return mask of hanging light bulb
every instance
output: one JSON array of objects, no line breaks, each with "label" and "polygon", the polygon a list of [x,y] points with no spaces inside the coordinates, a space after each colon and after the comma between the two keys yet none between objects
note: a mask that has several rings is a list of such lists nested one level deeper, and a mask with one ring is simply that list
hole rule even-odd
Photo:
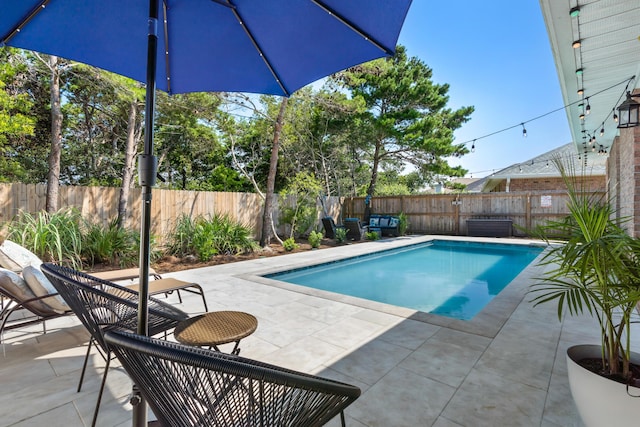
[{"label": "hanging light bulb", "polygon": [[582,112],[579,116],[580,120],[584,120],[585,118],[585,114],[583,113]]},{"label": "hanging light bulb", "polygon": [[600,136],[603,136],[604,134],[604,127],[602,127],[600,131]]},{"label": "hanging light bulb", "polygon": [[584,90],[583,88],[579,88],[577,91],[577,94],[581,96],[584,94]]},{"label": "hanging light bulb", "polygon": [[611,110],[613,111],[613,118],[614,122],[616,122],[617,124],[618,120],[618,116],[615,112],[615,110]]},{"label": "hanging light bulb", "polygon": [[591,108],[589,101],[589,97],[586,98],[587,103],[586,108],[585,110],[587,115],[590,114]]},{"label": "hanging light bulb", "polygon": [[525,123],[521,123],[523,129],[522,131],[523,137],[527,138],[527,131],[524,124]]},{"label": "hanging light bulb", "polygon": [[476,142],[475,138],[472,143],[471,150],[472,153],[475,152],[475,140]]}]

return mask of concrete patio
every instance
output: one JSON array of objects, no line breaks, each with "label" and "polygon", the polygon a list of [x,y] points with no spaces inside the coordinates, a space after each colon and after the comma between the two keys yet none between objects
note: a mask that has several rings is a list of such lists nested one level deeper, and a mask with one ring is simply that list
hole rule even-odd
[{"label": "concrete patio", "polygon": [[[355,384],[362,389],[362,396],[346,410],[347,426],[429,426],[442,427],[465,426],[581,426],[569,392],[566,374],[565,349],[572,344],[600,342],[591,318],[571,318],[558,323],[554,305],[533,308],[525,294],[532,279],[540,274],[540,267],[530,267],[522,273],[472,321],[460,321],[349,297],[311,290],[258,277],[262,274],[428,240],[430,236],[391,239],[191,270],[163,275],[200,283],[205,290],[210,310],[239,310],[255,314],[259,323],[257,332],[240,342],[243,356]],[[81,393],[76,390],[88,335],[74,316],[47,322],[48,334],[42,334],[40,325],[7,332],[4,338],[4,356],[0,356],[0,426],[84,426],[90,423],[104,363],[97,351],[93,354]],[[131,406],[127,403],[131,385],[126,373],[116,363],[109,375],[98,422],[100,426],[131,426]],[[185,295],[181,308],[193,315],[204,310],[199,295]],[[178,303],[176,296],[170,296],[169,301]],[[513,239],[518,243],[529,243],[521,239]]]}]

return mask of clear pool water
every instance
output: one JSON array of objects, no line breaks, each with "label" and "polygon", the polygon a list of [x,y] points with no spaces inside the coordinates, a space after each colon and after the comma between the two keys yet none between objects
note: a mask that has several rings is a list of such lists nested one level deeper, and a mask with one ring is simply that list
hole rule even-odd
[{"label": "clear pool water", "polygon": [[463,320],[470,320],[526,267],[535,259],[543,248],[534,246],[435,240],[431,242],[315,266],[278,273],[265,276],[272,279],[362,298]]}]

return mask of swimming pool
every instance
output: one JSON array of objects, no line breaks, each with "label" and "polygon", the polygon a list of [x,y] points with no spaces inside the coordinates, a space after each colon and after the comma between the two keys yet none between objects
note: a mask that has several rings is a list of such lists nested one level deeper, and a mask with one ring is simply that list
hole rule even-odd
[{"label": "swimming pool", "polygon": [[317,289],[334,292],[463,320],[470,320],[540,254],[543,248],[539,246],[435,240],[429,242],[309,267],[265,275],[264,277]]}]

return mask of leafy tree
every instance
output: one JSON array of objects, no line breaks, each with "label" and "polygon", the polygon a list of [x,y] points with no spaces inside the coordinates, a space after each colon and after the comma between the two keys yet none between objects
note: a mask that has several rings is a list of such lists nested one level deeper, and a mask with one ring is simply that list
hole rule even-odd
[{"label": "leafy tree", "polygon": [[398,167],[404,163],[411,163],[427,179],[437,175],[462,176],[466,171],[460,167],[452,167],[446,162],[447,157],[465,155],[468,151],[463,144],[454,145],[454,131],[468,121],[474,107],[463,107],[457,110],[447,108],[449,86],[445,84],[440,85],[432,82],[432,70],[423,62],[415,57],[408,58],[404,47],[398,46],[395,57],[377,60],[353,67],[334,76],[335,82],[350,92],[353,99],[362,106],[350,126],[354,152],[370,161],[370,178],[366,194],[375,194],[379,170],[385,167]]},{"label": "leafy tree", "polygon": [[[218,120],[218,110],[221,100],[217,94],[205,93],[188,94],[168,96],[162,93],[158,98],[158,116],[156,122],[156,145],[159,156],[159,171],[171,188],[208,190],[215,189],[229,191],[240,191],[248,189],[248,183],[233,171],[228,149],[221,140],[216,128]],[[216,179],[221,177],[222,181]]]},{"label": "leafy tree", "polygon": [[[282,210],[280,222],[290,225],[290,237],[296,237],[307,233],[316,224],[317,216],[316,199],[321,189],[321,185],[314,175],[307,172],[300,172],[290,181],[286,189],[280,193]],[[293,201],[293,205],[288,205],[287,201]]]},{"label": "leafy tree", "polygon": [[24,178],[26,173],[18,158],[15,147],[17,141],[34,134],[35,121],[29,114],[32,106],[32,102],[27,93],[19,93],[16,89],[15,84],[23,70],[22,66],[9,61],[9,50],[0,50],[0,171],[0,182],[13,182]]}]

